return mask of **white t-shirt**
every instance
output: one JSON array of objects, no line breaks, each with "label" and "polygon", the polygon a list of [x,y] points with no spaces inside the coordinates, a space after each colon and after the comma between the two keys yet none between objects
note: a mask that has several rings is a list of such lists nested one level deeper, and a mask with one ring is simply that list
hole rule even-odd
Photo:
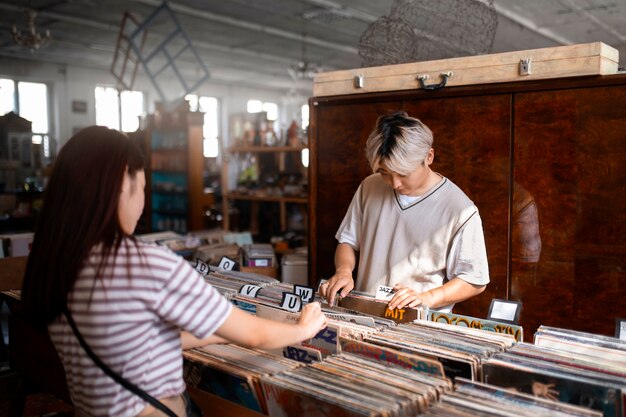
[{"label": "white t-shirt", "polygon": [[[393,286],[397,284],[407,285],[420,292],[424,292],[442,285],[445,281],[457,277],[475,285],[486,285],[489,281],[488,265],[481,219],[476,206],[457,186],[445,177],[423,196],[416,198],[399,195],[383,181],[379,174],[373,174],[364,180],[355,194],[336,236],[339,243],[346,243],[359,252],[358,272],[354,289],[374,295],[378,285]],[[451,305],[438,309],[442,311],[451,311]]]}]

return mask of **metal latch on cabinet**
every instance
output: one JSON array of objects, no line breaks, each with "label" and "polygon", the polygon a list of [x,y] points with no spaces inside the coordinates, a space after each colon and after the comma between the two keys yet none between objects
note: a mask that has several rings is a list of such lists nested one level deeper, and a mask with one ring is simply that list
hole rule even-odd
[{"label": "metal latch on cabinet", "polygon": [[524,58],[520,60],[519,65],[519,75],[528,75],[532,74],[532,58]]},{"label": "metal latch on cabinet", "polygon": [[439,74],[442,80],[441,83],[428,85],[424,82],[429,78],[429,74],[422,74],[417,76],[416,78],[418,81],[421,88],[423,89],[433,91],[445,87],[447,82],[448,78],[454,76],[452,71],[444,72]]},{"label": "metal latch on cabinet", "polygon": [[354,77],[354,88],[359,89],[364,87],[364,78],[363,74],[356,74]]}]

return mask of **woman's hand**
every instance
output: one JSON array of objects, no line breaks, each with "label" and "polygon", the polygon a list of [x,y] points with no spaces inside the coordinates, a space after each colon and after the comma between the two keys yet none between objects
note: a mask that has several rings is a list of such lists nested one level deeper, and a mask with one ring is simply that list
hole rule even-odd
[{"label": "woman's hand", "polygon": [[319,302],[313,302],[304,306],[300,314],[298,325],[301,326],[304,332],[303,337],[307,339],[315,336],[320,331],[327,326],[328,318],[321,312],[321,307]]},{"label": "woman's hand", "polygon": [[388,306],[390,310],[407,307],[414,308],[420,306],[420,305],[429,306],[428,300],[429,298],[429,293],[420,293],[409,287],[397,283],[393,288],[394,294],[393,298],[389,301]]},{"label": "woman's hand", "polygon": [[542,398],[546,398],[555,401],[559,401],[559,393],[555,388],[554,390],[555,384],[553,383],[549,383],[533,382],[531,386],[532,391],[534,395]]}]

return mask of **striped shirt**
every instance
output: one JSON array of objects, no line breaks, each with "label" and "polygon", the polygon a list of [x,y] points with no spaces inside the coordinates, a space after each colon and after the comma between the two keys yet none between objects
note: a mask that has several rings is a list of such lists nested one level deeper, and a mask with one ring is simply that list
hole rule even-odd
[{"label": "striped shirt", "polygon": [[[79,330],[95,354],[112,369],[156,398],[161,398],[179,395],[185,390],[182,371],[180,329],[186,330],[199,338],[206,338],[215,332],[231,313],[232,305],[211,286],[182,258],[160,247],[140,242],[134,243],[128,239],[123,242],[116,259],[105,263],[102,279],[95,281],[95,272],[101,258],[99,247],[93,250],[69,297],[68,305]],[[120,386],[91,361],[75,337],[71,328],[63,315],[49,326],[49,333],[64,366],[68,387],[78,415],[93,416],[135,416],[147,405],[140,398]]]}]

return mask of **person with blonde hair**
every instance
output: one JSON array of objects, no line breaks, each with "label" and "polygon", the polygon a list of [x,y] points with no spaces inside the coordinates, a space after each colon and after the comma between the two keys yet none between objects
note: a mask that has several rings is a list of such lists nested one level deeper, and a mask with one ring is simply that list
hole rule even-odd
[{"label": "person with blonde hair", "polygon": [[[388,304],[389,309],[421,306],[449,312],[455,304],[481,293],[489,281],[488,266],[481,219],[477,207],[453,182],[430,168],[434,158],[433,135],[429,128],[419,120],[408,116],[404,111],[379,117],[366,143],[366,155],[373,173],[362,181],[336,234],[338,244],[335,254],[336,273],[320,287],[320,294],[333,304],[337,295],[344,297],[353,289],[374,295],[379,285],[393,287],[393,296]],[[358,251],[358,275],[352,278]]]}]

